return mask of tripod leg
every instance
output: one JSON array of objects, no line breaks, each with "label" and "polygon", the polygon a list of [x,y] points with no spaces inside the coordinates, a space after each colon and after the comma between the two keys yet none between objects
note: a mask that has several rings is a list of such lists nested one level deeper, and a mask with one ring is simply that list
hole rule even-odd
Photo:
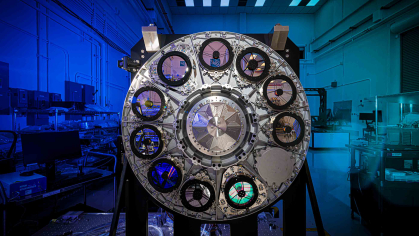
[{"label": "tripod leg", "polygon": [[299,174],[283,196],[283,236],[302,236],[306,235],[306,191],[305,178],[304,173],[299,172],[301,173]]},{"label": "tripod leg", "polygon": [[116,203],[116,207],[114,208],[114,212],[113,216],[110,230],[109,235],[111,236],[115,236],[119,220],[119,218],[121,210],[121,204],[122,192],[125,186],[125,177],[127,166],[128,161],[124,158],[123,169],[121,174],[117,197]]},{"label": "tripod leg", "polygon": [[305,161],[304,166],[307,184],[307,188],[314,216],[318,234],[320,236],[325,236],[325,232],[324,227],[322,221],[320,212],[313,184],[307,161]]}]

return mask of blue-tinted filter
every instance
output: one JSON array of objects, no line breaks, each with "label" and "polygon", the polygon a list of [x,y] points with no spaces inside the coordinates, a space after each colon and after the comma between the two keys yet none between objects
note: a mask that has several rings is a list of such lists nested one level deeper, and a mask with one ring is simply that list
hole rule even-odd
[{"label": "blue-tinted filter", "polygon": [[158,187],[162,189],[167,189],[174,188],[178,182],[179,180],[179,174],[175,167],[171,164],[166,162],[162,162],[157,164],[152,168],[151,173],[152,177],[151,181]]}]

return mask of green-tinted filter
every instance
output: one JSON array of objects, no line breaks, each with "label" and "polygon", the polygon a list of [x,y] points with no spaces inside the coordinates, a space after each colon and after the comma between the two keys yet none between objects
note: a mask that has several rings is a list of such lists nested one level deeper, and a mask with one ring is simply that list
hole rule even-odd
[{"label": "green-tinted filter", "polygon": [[229,198],[236,204],[242,206],[242,205],[246,205],[254,196],[254,192],[253,188],[250,183],[244,182],[238,182],[231,187],[229,191]]}]

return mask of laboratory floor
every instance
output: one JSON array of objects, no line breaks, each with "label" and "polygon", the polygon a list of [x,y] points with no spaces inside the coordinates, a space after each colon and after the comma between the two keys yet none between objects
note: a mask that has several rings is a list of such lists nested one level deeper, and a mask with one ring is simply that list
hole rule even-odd
[{"label": "laboratory floor", "polygon": [[[356,235],[358,236],[371,235],[365,226],[361,225],[359,216],[355,213],[355,219],[351,219],[350,200],[349,194],[350,192],[350,185],[348,177],[348,173],[350,164],[350,152],[346,149],[341,150],[309,150],[307,158],[318,202],[320,209],[324,227],[328,234],[332,236],[349,236]],[[311,205],[307,194],[307,228],[315,228],[314,218],[312,212]]]},{"label": "laboratory floor", "polygon": [[[350,152],[346,149],[340,150],[309,150],[307,158],[320,209],[323,222],[327,235],[334,236],[366,236],[371,235],[367,229],[360,222],[360,217],[355,213],[355,219],[351,219],[350,200],[349,196],[350,186],[348,179],[348,174],[350,163]],[[317,235],[315,223],[308,194],[307,195],[307,235],[312,236]],[[283,235],[282,226],[282,214],[280,214],[280,218],[276,220],[278,228],[274,230],[264,229],[264,227],[260,227],[260,235],[266,235],[279,236]],[[111,202],[111,196],[108,191],[104,191],[96,192],[95,196],[89,197],[103,199],[103,202]],[[282,200],[277,205],[282,213]],[[103,207],[95,206],[99,209]],[[228,234],[223,234],[223,236],[228,236]],[[109,197],[109,201],[105,200]]]},{"label": "laboratory floor", "polygon": [[[355,219],[351,219],[350,200],[349,196],[350,188],[348,178],[348,174],[350,162],[350,153],[346,150],[309,150],[307,158],[316,193],[325,230],[329,236],[364,236],[371,235],[367,229],[360,222],[360,217],[355,214]],[[87,191],[87,203],[102,211],[109,212],[112,207],[112,186],[110,182],[97,189],[89,189],[93,191]],[[274,229],[269,228],[268,224],[259,224],[259,235],[264,236],[279,236],[283,235],[282,213],[279,219],[271,219],[270,222],[274,221],[278,228]],[[316,231],[316,227],[309,198],[307,193],[306,201],[307,209],[307,235],[310,236],[318,235]],[[281,213],[282,211],[282,200],[276,204]],[[223,232],[222,236],[228,236],[230,233]]]}]

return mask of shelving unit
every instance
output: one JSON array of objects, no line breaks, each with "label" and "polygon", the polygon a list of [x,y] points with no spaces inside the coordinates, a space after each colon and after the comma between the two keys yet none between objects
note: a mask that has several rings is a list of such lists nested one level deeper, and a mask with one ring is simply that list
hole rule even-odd
[{"label": "shelving unit", "polygon": [[[398,122],[402,122],[404,113],[403,108],[403,104],[419,105],[419,92],[410,92],[406,93],[394,94],[389,95],[377,96],[363,99],[367,102],[372,102],[375,104],[375,108],[376,120],[378,120],[378,110],[389,109],[389,104],[398,104],[399,114],[400,114]],[[397,124],[388,124],[383,126],[379,126],[377,122],[375,122],[375,131],[376,135],[375,140],[378,144],[379,140],[378,139],[379,130],[377,129],[381,128],[386,131],[411,132],[409,133],[415,132],[419,132],[419,128],[402,128],[397,126]]]},{"label": "shelving unit", "polygon": [[40,114],[48,114],[51,116],[55,116],[55,122],[54,127],[57,132],[58,128],[58,116],[61,115],[65,114],[74,115],[81,115],[85,117],[89,117],[88,116],[92,117],[92,121],[96,116],[101,115],[107,115],[110,120],[111,115],[118,115],[118,123],[120,120],[120,113],[118,112],[111,112],[89,111],[64,111],[59,109],[51,110],[45,110],[29,109],[25,108],[23,109],[14,109],[12,112],[12,127],[13,131],[16,131],[16,119],[17,115],[23,115],[31,113]]}]

